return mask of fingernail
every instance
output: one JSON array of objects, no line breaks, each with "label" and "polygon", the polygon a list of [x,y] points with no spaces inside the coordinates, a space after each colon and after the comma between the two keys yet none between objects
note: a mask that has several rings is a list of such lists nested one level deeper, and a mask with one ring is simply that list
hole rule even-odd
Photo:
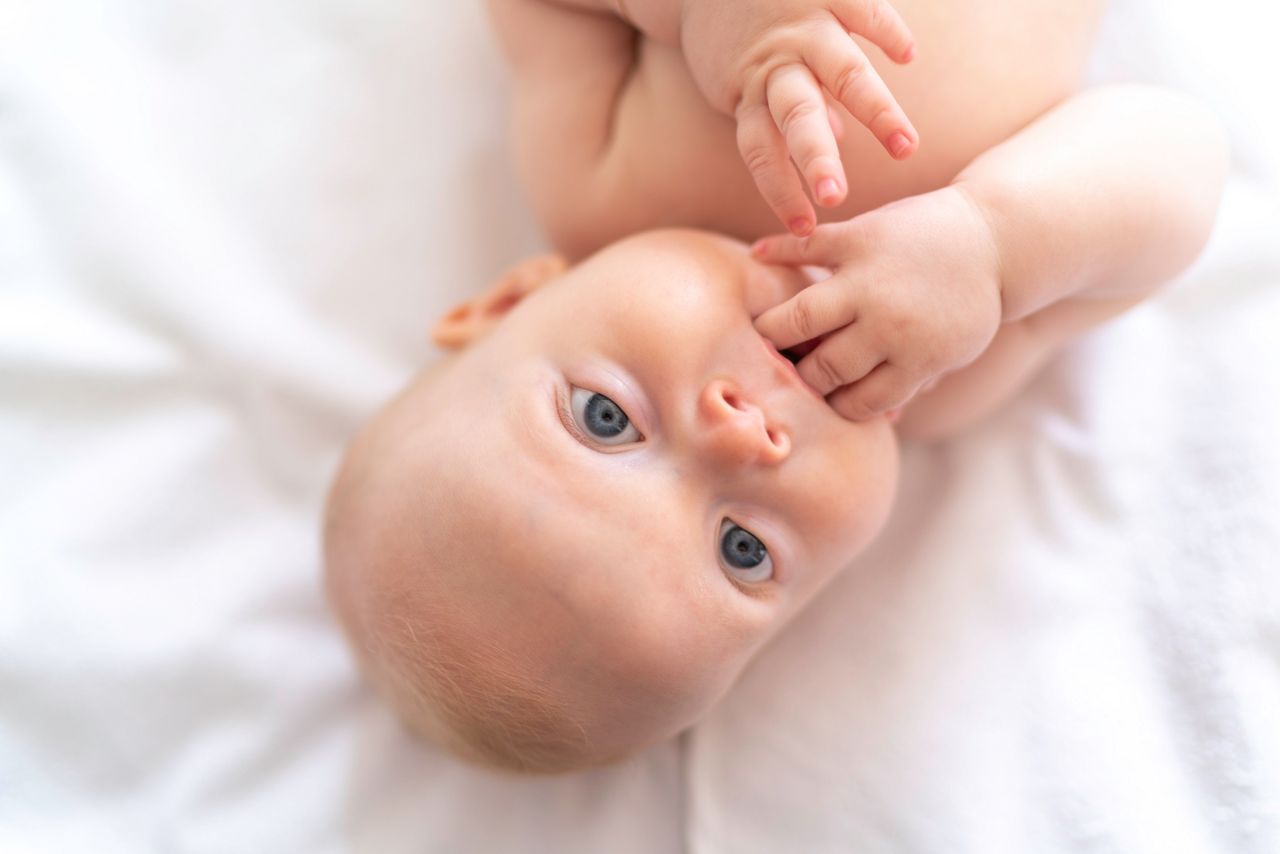
[{"label": "fingernail", "polygon": [[902,56],[902,62],[910,62],[916,57],[916,46],[914,43],[905,50]]},{"label": "fingernail", "polygon": [[768,246],[768,241],[765,239],[760,239],[753,243],[750,249],[750,253],[753,255],[758,256],[765,254]]},{"label": "fingernail", "polygon": [[836,202],[839,196],[839,184],[832,178],[828,177],[819,181],[817,185],[816,190],[819,201],[830,204]]},{"label": "fingernail", "polygon": [[894,157],[900,157],[910,146],[910,140],[903,132],[899,131],[890,136],[888,146],[891,153]]},{"label": "fingernail", "polygon": [[812,231],[813,225],[806,217],[799,217],[790,221],[788,225],[790,231],[795,234],[801,236],[805,236]]}]

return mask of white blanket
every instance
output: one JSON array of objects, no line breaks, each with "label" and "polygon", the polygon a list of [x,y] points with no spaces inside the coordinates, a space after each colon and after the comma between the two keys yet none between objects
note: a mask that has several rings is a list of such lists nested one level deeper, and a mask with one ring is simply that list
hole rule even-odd
[{"label": "white blanket", "polygon": [[962,441],[908,452],[899,513],[880,544],[769,649],[706,726],[620,766],[570,778],[524,781],[467,768],[406,737],[359,682],[319,597],[317,530],[322,495],[343,440],[427,356],[426,325],[445,306],[539,243],[505,157],[503,76],[477,3],[9,0],[0,5],[0,852],[675,851],[1273,852],[1280,849],[1280,458],[1280,128],[1270,87],[1280,76],[1270,28],[1241,0],[1218,8],[1131,0],[1115,11],[1099,57],[1098,78],[1144,77],[1201,91],[1231,123],[1238,166],[1210,253],[1165,295],[1074,345],[1017,401]]}]

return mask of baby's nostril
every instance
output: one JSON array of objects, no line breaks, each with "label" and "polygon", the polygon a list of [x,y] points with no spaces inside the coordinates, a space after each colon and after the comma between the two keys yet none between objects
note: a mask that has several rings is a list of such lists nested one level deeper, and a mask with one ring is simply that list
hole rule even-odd
[{"label": "baby's nostril", "polygon": [[772,458],[776,461],[780,461],[788,455],[790,451],[790,439],[788,434],[784,431],[766,427],[766,434],[768,439],[774,450]]}]

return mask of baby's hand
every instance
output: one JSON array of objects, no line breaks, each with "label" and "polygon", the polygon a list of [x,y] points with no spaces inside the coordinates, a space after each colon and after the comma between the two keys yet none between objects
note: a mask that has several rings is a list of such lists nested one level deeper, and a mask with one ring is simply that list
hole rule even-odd
[{"label": "baby's hand", "polygon": [[763,197],[787,229],[802,236],[812,230],[817,216],[789,159],[804,178],[814,199],[828,208],[840,204],[847,194],[847,182],[837,143],[840,121],[829,109],[824,91],[871,131],[894,159],[904,159],[914,152],[919,138],[903,111],[850,33],[866,37],[896,63],[908,63],[915,54],[914,38],[888,0],[684,0],[680,39],[692,75],[713,107],[736,118],[739,150]]},{"label": "baby's hand", "polygon": [[757,317],[756,329],[782,350],[819,338],[823,339],[797,363],[800,376],[846,418],[860,421],[905,405],[922,386],[977,359],[991,342],[1002,319],[999,255],[987,221],[969,197],[953,186],[896,202],[842,223],[820,225],[810,237],[779,236],[762,239],[752,248],[757,259],[770,264],[828,266],[834,274]]}]

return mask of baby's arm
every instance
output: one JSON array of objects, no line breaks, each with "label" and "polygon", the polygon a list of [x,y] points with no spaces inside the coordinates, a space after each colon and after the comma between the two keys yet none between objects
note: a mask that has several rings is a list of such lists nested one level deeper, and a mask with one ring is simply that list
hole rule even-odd
[{"label": "baby's arm", "polygon": [[1141,86],[1108,86],[1085,91],[1051,111],[1007,141],[978,157],[953,180],[952,186],[966,193],[982,212],[999,251],[1005,322],[1016,321],[1064,299],[1099,300],[1141,298],[1188,266],[1206,244],[1216,213],[1228,163],[1227,146],[1217,119],[1201,103],[1173,91]]},{"label": "baby's arm", "polygon": [[1082,332],[1131,307],[1188,266],[1202,250],[1211,230],[1228,164],[1228,150],[1217,121],[1202,106],[1173,92],[1125,87],[1089,91],[1063,105],[1005,144],[980,157],[956,179],[982,208],[1001,252],[1005,324],[983,357],[918,398],[900,421],[902,434],[924,439],[946,436],[979,419],[1020,387],[1057,350]]},{"label": "baby's arm", "polygon": [[[1049,354],[1075,335],[1134,304],[1191,263],[1208,238],[1225,174],[1226,148],[1216,120],[1199,104],[1174,92],[1119,85],[1089,90],[1066,101],[1014,136],[975,159],[946,189],[902,201],[838,225],[822,226],[811,239],[770,238],[761,249],[762,260],[835,266],[837,274],[760,317],[756,324],[781,347],[830,333],[801,363],[801,371],[841,390],[831,399],[849,417],[862,418],[902,405],[922,386],[941,377],[935,389],[912,404],[902,422],[908,433],[941,435],[977,418],[1012,393]],[[868,232],[876,237],[868,252]],[[952,291],[966,289],[958,301]]]},{"label": "baby's arm", "polygon": [[[828,104],[828,96],[873,133],[890,156],[902,160],[915,152],[919,135],[852,35],[864,36],[896,63],[910,62],[916,50],[913,36],[888,0],[491,0],[493,19],[514,67],[541,70],[566,67],[563,57],[537,58],[537,52],[552,54],[568,43],[571,52],[584,50],[583,39],[594,32],[604,46],[617,41],[618,33],[605,19],[621,15],[649,39],[680,48],[695,83],[712,108],[735,119],[739,151],[766,203],[791,232],[804,235],[814,228],[816,216],[805,189],[819,205],[833,207],[843,202],[849,192],[838,141],[842,124]],[[574,79],[590,78],[599,68],[614,92],[619,84],[614,69],[622,58],[628,68],[635,50],[614,44],[604,67],[580,65],[570,71]],[[564,15],[590,13],[575,24]],[[601,56],[587,48],[594,60]]]},{"label": "baby's arm", "polygon": [[599,14],[546,0],[487,0],[491,22],[512,73],[512,153],[521,179],[538,220],[554,245],[575,261],[598,248],[600,241],[582,237],[582,221],[596,210],[596,200],[612,196],[608,163],[618,119],[618,101],[636,62],[636,31],[617,15]]}]

